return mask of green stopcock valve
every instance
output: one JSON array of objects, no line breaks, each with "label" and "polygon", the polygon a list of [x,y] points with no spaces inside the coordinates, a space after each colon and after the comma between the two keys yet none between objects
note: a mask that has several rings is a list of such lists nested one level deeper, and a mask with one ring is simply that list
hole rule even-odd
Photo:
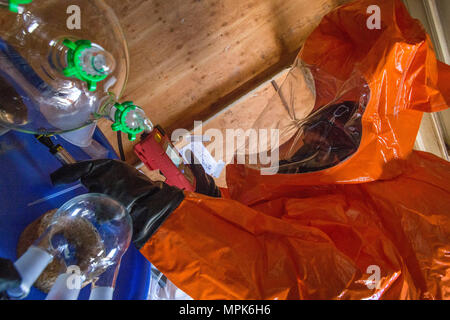
[{"label": "green stopcock valve", "polygon": [[141,125],[141,121],[138,120],[144,120],[145,114],[143,110],[132,102],[128,101],[123,103],[117,103],[113,106],[117,109],[114,116],[115,123],[111,126],[113,131],[121,131],[128,134],[128,140],[132,141],[136,140],[136,136],[144,131],[145,127]]},{"label": "green stopcock valve", "polygon": [[24,4],[28,4],[32,2],[34,0],[9,0],[9,10],[15,13],[18,13],[19,9],[19,6]]},{"label": "green stopcock valve", "polygon": [[108,73],[90,72],[88,74],[87,70],[92,70],[92,66],[86,65],[83,59],[83,55],[92,48],[92,43],[88,40],[79,40],[75,42],[64,38],[63,45],[69,48],[67,55],[67,62],[68,66],[63,70],[63,74],[68,77],[74,77],[82,81],[86,81],[88,85],[89,91],[95,91],[97,87],[97,83],[105,79],[108,75]]}]

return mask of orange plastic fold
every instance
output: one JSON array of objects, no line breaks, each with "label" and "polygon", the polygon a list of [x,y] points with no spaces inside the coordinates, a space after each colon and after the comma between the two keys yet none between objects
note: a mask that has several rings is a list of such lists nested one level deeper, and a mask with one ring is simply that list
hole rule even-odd
[{"label": "orange plastic fold", "polygon": [[[384,1],[362,0],[345,5],[328,14],[306,42],[298,58],[342,81],[355,72],[363,75],[370,88],[370,98],[362,119],[363,133],[359,148],[351,157],[329,169],[310,173],[265,175],[244,165],[228,165],[227,170],[228,195],[221,200],[187,192],[186,198],[142,249],[142,253],[177,286],[195,299],[450,299],[450,163],[429,154],[412,150],[423,112],[439,111],[448,107],[450,100],[450,67],[437,61],[429,38],[416,20],[410,17],[401,1],[389,0]],[[376,4],[380,7],[382,30],[369,30],[366,26],[368,6]],[[323,105],[324,101],[316,101],[317,106]]]}]

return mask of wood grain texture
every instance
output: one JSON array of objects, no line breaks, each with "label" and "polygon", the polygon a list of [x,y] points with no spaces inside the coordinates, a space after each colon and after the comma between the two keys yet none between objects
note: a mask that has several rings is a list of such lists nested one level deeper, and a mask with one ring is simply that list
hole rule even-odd
[{"label": "wood grain texture", "polygon": [[[207,135],[209,129],[216,129],[222,132],[223,137],[226,137],[226,129],[237,130],[241,128],[244,132],[252,128],[259,115],[263,112],[269,102],[277,92],[271,82],[267,81],[247,95],[238,101],[229,108],[207,123],[203,127],[203,134]],[[209,143],[203,143],[211,152],[216,161],[223,160],[226,164],[230,164],[237,149],[237,141],[231,144],[227,144],[225,140],[221,156],[219,156],[210,148]],[[287,75],[289,70],[285,70],[276,75],[272,80],[276,82],[280,87]],[[219,187],[226,187],[226,166],[220,176],[215,181]]]},{"label": "wood grain texture", "polygon": [[[131,67],[128,85],[122,100],[132,100],[138,105],[142,106],[154,123],[163,126],[168,133],[177,128],[192,129],[194,120],[205,120],[222,109],[241,96],[293,62],[296,55],[303,42],[325,14],[347,0],[167,0],[105,0],[119,16],[129,44]],[[103,120],[98,124],[109,140],[116,146],[116,136],[109,128],[110,124]],[[137,161],[132,150],[133,143],[123,142],[129,163]]]}]

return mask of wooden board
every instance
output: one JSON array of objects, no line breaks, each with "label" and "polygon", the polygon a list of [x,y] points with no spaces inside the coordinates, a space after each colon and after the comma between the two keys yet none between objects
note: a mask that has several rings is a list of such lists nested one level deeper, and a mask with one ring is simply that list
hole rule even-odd
[{"label": "wooden board", "polygon": [[[270,100],[277,92],[272,84],[273,80],[279,86],[282,84],[290,69],[286,69],[259,86],[232,104],[215,116],[206,121],[202,125],[202,132],[200,133],[191,131],[191,134],[200,134],[206,137],[209,129],[220,130],[225,141],[227,136],[226,131],[240,129],[246,131],[252,128],[259,115],[264,111]],[[204,143],[205,147],[209,150],[216,161],[222,161],[227,164],[231,162],[237,148],[237,141],[228,145],[224,140],[221,155],[216,154],[214,148],[207,142]],[[215,179],[216,184],[220,187],[226,187],[226,169],[225,167],[220,176]],[[174,145],[180,149],[188,143],[183,139]]]},{"label": "wooden board", "polygon": [[[162,125],[169,133],[176,128],[192,129],[194,120],[205,120],[260,84],[293,62],[297,52],[308,35],[317,25],[325,14],[347,0],[169,0],[106,0],[119,16],[129,44],[131,64],[129,81],[123,100],[132,100],[143,108],[154,123]],[[108,121],[100,121],[99,126],[115,147],[116,135],[110,130]],[[137,161],[132,150],[133,143],[124,142],[128,162],[132,163]]]}]

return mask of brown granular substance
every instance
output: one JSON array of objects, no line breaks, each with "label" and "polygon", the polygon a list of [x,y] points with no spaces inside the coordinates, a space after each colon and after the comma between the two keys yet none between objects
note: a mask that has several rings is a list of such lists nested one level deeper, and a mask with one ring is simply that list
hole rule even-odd
[{"label": "brown granular substance", "polygon": [[[61,217],[56,225],[52,226],[52,234],[63,232],[64,237],[76,248],[76,252],[77,264],[82,272],[87,271],[91,262],[98,256],[100,258],[104,257],[105,251],[99,234],[88,221],[82,218],[72,219],[65,217]],[[56,209],[47,212],[39,218],[26,227],[20,237],[17,248],[17,253],[19,257],[46,231],[53,217],[57,210]],[[57,259],[54,259],[45,270],[34,284],[34,286],[45,293],[48,293],[60,273],[66,266]],[[103,270],[99,270],[95,276],[101,274]],[[83,285],[83,287],[91,282],[87,280]]]}]

